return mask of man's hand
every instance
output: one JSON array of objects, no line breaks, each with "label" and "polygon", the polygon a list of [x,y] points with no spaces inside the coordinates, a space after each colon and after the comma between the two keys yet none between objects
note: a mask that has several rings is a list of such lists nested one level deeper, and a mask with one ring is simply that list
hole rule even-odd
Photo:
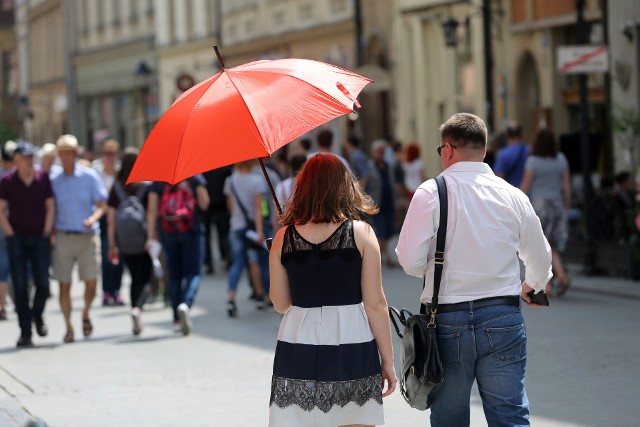
[{"label": "man's hand", "polygon": [[528,293],[534,290],[525,282],[523,282],[522,287],[521,297],[525,302],[528,306],[541,308],[539,307],[544,307],[543,305],[532,303]]}]

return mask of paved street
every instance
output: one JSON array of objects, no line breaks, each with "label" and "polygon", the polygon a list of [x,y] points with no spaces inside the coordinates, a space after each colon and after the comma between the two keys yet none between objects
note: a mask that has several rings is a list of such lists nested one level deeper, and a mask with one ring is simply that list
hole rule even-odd
[{"label": "paved street", "polygon": [[[280,316],[274,312],[258,312],[248,300],[248,286],[243,282],[239,302],[239,318],[230,321],[224,311],[226,279],[222,273],[205,277],[193,314],[195,332],[186,338],[173,331],[169,311],[160,302],[149,306],[145,312],[146,328],[140,338],[131,337],[128,308],[102,308],[97,298],[93,315],[95,331],[91,340],[62,345],[63,323],[56,298],[48,302],[47,317],[50,333],[45,339],[34,337],[37,349],[17,350],[18,326],[13,312],[9,321],[0,323],[0,426],[22,426],[30,417],[39,417],[50,426],[264,426],[267,422],[271,363]],[[573,287],[563,299],[553,299],[551,309],[525,309],[529,340],[529,360],[527,382],[534,426],[631,426],[640,423],[640,406],[637,401],[640,372],[637,361],[640,350],[640,334],[637,328],[640,318],[640,283],[604,278],[575,278]],[[385,269],[384,282],[390,305],[415,307],[420,284],[397,269]],[[387,427],[428,425],[428,414],[410,409],[396,393],[385,401]],[[77,337],[80,333],[81,285],[75,284],[74,315]],[[478,396],[473,392],[472,426],[485,425]],[[593,291],[610,291],[627,297],[600,294]],[[57,296],[58,290],[55,282],[51,288]]]}]

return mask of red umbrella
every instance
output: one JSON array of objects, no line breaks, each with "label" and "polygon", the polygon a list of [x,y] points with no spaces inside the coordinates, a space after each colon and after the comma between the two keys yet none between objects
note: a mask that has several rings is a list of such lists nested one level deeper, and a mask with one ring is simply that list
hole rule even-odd
[{"label": "red umbrella", "polygon": [[[312,129],[337,117],[352,112],[354,104],[359,107],[356,97],[371,80],[341,68],[321,62],[303,59],[287,59],[258,61],[226,69],[216,46],[214,46],[222,70],[212,77],[194,86],[179,97],[160,119],[147,138],[127,182],[150,180],[174,184],[199,173],[245,160],[269,156],[284,145]],[[276,205],[280,207],[268,180]]]}]

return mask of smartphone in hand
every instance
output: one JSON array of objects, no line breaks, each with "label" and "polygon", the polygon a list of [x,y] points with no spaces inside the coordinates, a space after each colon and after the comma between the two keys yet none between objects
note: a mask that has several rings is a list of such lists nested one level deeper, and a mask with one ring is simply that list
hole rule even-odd
[{"label": "smartphone in hand", "polygon": [[526,294],[530,297],[531,304],[532,303],[544,306],[549,306],[549,301],[544,291],[541,291],[537,293],[536,294],[534,290],[532,290]]}]

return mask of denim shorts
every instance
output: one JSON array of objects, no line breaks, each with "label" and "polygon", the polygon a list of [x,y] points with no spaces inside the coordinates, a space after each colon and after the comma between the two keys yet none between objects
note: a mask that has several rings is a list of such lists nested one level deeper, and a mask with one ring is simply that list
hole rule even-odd
[{"label": "denim shorts", "polygon": [[0,239],[0,282],[7,282],[9,279],[9,272],[10,274],[9,264],[8,249],[6,237],[2,236]]}]

